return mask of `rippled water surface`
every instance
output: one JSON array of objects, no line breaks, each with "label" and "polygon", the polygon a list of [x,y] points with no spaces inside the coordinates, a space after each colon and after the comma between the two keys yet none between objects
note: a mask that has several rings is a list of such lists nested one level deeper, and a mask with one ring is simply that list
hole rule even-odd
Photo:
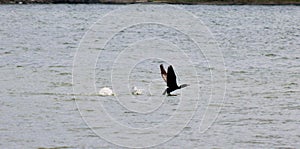
[{"label": "rippled water surface", "polygon": [[[110,86],[110,78],[105,76],[110,67],[128,70],[117,61],[112,67],[108,62],[114,53],[114,44],[108,46],[112,50],[104,49],[96,49],[107,54],[99,56],[99,60],[95,64],[95,85],[96,91],[90,94],[76,94],[76,102],[85,105],[81,107],[83,112],[79,113],[73,96],[72,79],[73,60],[81,39],[93,23],[108,13],[123,6],[121,5],[0,5],[0,12],[0,109],[0,148],[37,148],[41,147],[50,148],[122,148],[113,143],[109,143],[100,137],[94,132],[98,130],[106,134],[119,133],[116,129],[90,128],[82,118],[81,114],[91,120],[102,120],[93,107],[101,102],[113,118],[124,125],[137,128],[147,128],[159,126],[171,117],[185,98],[180,98],[185,92],[188,99],[193,99],[196,95],[189,91],[195,86],[192,73],[177,66],[179,83],[189,82],[192,86],[175,93],[180,96],[166,97],[161,95],[164,88],[164,83],[160,77],[158,64],[166,62],[161,59],[148,59],[140,62],[130,69],[130,74],[128,78],[128,89],[135,85],[144,88],[144,94],[140,96],[133,96],[129,93],[123,92],[115,96],[103,97],[97,96],[97,90],[105,86]],[[206,95],[198,103],[200,107],[192,119],[179,134],[170,137],[173,139],[154,147],[161,148],[239,148],[272,148],[287,147],[296,148],[300,146],[300,50],[300,6],[179,6],[185,10],[193,14],[206,25],[218,43],[220,51],[223,53],[226,70],[226,91],[224,103],[209,106],[222,107],[218,117],[207,131],[201,133],[197,130],[204,112],[201,108],[208,105]],[[150,101],[158,106],[154,113],[143,114],[125,109],[118,102],[133,98],[142,103]],[[200,95],[208,93],[208,88],[210,77],[209,69],[204,57],[190,58],[199,63],[194,66],[199,71],[198,75],[201,89]],[[154,41],[131,46],[137,49],[144,46],[160,49],[170,50],[167,45],[160,44]],[[127,30],[134,29],[135,33],[151,33],[151,28],[142,28],[138,26]],[[118,56],[128,60],[137,58],[136,54]],[[171,33],[179,39],[175,31],[165,30],[166,34]],[[127,136],[120,136],[131,140],[131,134]],[[124,37],[116,35],[116,40]],[[115,86],[116,91],[120,86]],[[163,138],[171,136],[159,136]],[[189,111],[194,109],[184,109]]]}]

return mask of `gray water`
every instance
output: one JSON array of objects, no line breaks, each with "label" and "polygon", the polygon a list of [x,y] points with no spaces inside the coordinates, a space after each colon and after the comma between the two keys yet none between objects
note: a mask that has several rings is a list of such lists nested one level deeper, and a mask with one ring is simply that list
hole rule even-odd
[{"label": "gray water", "polygon": [[[142,61],[131,70],[132,74],[128,79],[135,85],[143,86],[157,80],[149,89],[144,90],[145,94],[137,97],[127,94],[120,94],[116,96],[102,97],[95,95],[101,87],[109,86],[109,79],[101,77],[102,71],[107,72],[100,62],[95,65],[97,69],[95,81],[96,91],[89,95],[78,94],[73,92],[72,76],[73,60],[81,40],[91,25],[106,14],[123,6],[103,5],[0,5],[0,12],[0,94],[0,148],[123,148],[100,137],[93,129],[98,129],[106,134],[115,133],[116,129],[101,130],[101,128],[92,128],[86,124],[75,102],[82,104],[89,102],[96,105],[101,101],[114,118],[125,125],[138,128],[144,128],[153,127],[161,124],[170,117],[179,105],[182,95],[187,91],[189,99],[196,96],[186,88],[176,93],[180,96],[168,97],[160,95],[164,88],[164,83],[160,77],[158,65],[165,61],[157,60]],[[295,148],[300,147],[300,42],[300,10],[298,6],[179,6],[197,16],[208,27],[218,44],[219,48],[223,55],[226,69],[226,92],[223,103],[214,106],[222,107],[217,118],[209,128],[203,133],[198,132],[196,126],[200,125],[199,117],[203,116],[201,108],[179,134],[172,136],[172,139],[154,147],[159,148],[272,148],[288,147]],[[115,97],[127,99],[136,98],[142,102],[147,101],[148,97],[161,97],[165,103],[155,111],[159,114],[141,114],[127,111],[118,105],[118,101]],[[102,120],[90,106],[82,107],[89,120]],[[204,74],[198,74],[203,78],[200,83],[205,84],[209,79],[206,64],[194,66]],[[179,73],[178,79],[180,83],[188,82],[193,76],[180,71],[179,66],[173,66]],[[101,58],[109,60],[114,50],[103,49],[108,54]],[[202,85],[200,94],[206,93],[206,86]],[[200,106],[208,104],[205,99],[199,101]],[[85,100],[90,98],[96,98],[96,100]],[[133,54],[128,59],[135,58]],[[130,139],[130,135],[124,137]]]}]

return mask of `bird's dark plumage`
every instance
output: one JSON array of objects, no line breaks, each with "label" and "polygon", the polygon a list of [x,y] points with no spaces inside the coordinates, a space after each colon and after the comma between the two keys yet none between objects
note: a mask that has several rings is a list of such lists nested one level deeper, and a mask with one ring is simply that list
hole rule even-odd
[{"label": "bird's dark plumage", "polygon": [[161,75],[162,77],[165,82],[167,83],[167,73],[164,68],[162,64],[160,65]]},{"label": "bird's dark plumage", "polygon": [[189,85],[185,84],[179,86],[177,85],[176,76],[173,68],[171,64],[168,68],[168,71],[166,72],[162,64],[160,65],[161,75],[162,77],[167,84],[168,88],[164,91],[163,95],[165,95],[166,92],[168,95],[172,95],[170,93],[175,90],[188,86]]}]

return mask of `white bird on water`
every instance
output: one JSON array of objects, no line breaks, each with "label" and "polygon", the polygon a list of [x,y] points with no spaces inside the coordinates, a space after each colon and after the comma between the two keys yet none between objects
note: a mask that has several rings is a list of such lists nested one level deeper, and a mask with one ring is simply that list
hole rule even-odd
[{"label": "white bird on water", "polygon": [[132,94],[135,95],[139,95],[143,94],[143,89],[138,89],[135,85],[132,89]]},{"label": "white bird on water", "polygon": [[109,88],[107,87],[105,87],[101,89],[100,88],[99,95],[104,96],[113,96],[114,95],[113,91]]}]

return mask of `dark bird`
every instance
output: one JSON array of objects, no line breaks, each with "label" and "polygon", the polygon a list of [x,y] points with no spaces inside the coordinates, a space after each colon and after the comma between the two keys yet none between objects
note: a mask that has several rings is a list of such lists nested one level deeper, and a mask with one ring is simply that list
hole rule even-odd
[{"label": "dark bird", "polygon": [[179,86],[177,85],[175,72],[174,71],[172,66],[171,64],[168,68],[168,72],[166,72],[163,66],[163,64],[160,65],[161,75],[163,79],[167,84],[168,87],[163,93],[164,96],[166,93],[170,96],[173,96],[170,93],[173,91],[183,88],[190,85],[186,84],[183,84]]}]

